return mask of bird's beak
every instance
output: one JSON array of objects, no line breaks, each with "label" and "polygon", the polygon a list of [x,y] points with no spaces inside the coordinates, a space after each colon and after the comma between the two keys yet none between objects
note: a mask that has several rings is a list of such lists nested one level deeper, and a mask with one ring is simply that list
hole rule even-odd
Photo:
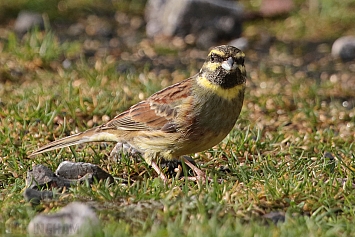
[{"label": "bird's beak", "polygon": [[[228,71],[232,71],[231,70],[236,68],[236,64],[235,66],[234,63],[234,59],[231,57],[230,56],[227,60],[222,62],[222,68],[223,68]],[[232,66],[234,65],[234,67]]]}]

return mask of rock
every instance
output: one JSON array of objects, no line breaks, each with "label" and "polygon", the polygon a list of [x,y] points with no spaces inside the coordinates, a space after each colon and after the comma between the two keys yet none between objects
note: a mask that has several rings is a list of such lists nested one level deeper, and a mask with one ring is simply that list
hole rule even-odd
[{"label": "rock", "polygon": [[84,34],[85,30],[85,25],[83,23],[79,22],[74,24],[73,24],[69,27],[67,32],[68,32],[69,35],[73,36],[78,37],[82,34]]},{"label": "rock", "polygon": [[28,226],[28,232],[30,236],[95,236],[102,233],[99,222],[95,212],[91,208],[84,204],[79,202],[72,202],[65,207],[60,210],[56,213],[52,214],[40,214],[34,217],[30,222]]},{"label": "rock", "polygon": [[41,15],[41,14],[33,12],[23,10],[22,12],[21,10],[15,22],[14,29],[14,31],[18,34],[22,35],[26,33],[30,30],[35,27],[39,27],[40,29],[44,29],[44,21]]},{"label": "rock", "polygon": [[206,48],[218,42],[219,40],[236,38],[240,36],[242,28],[242,20],[244,11],[242,6],[233,1],[225,0],[213,1],[215,0],[181,0],[177,1],[171,0],[149,0],[146,7],[146,19],[147,23],[146,30],[148,36],[153,37],[157,35],[174,36],[184,36],[192,34],[196,37],[196,42],[198,46]]},{"label": "rock", "polygon": [[340,58],[345,61],[349,61],[355,59],[355,36],[346,36],[339,38],[333,43],[332,50],[332,56]]},{"label": "rock", "polygon": [[35,165],[31,170],[27,172],[26,185],[28,188],[32,189],[53,188],[69,187],[74,183],[69,180],[67,180],[60,178],[59,178],[47,167],[43,165]]},{"label": "rock", "polygon": [[[81,181],[84,177],[99,180],[105,180],[109,178],[109,181],[112,183],[114,179],[111,175],[104,171],[99,167],[96,165],[89,163],[63,161],[58,167],[55,173],[58,177],[71,180],[75,180]],[[89,180],[90,183],[94,181],[95,180]]]},{"label": "rock", "polygon": [[36,186],[39,186],[50,183],[51,182],[56,178],[54,173],[47,167],[43,165],[34,165],[32,169],[27,172],[26,185],[27,187],[32,188]]},{"label": "rock", "polygon": [[327,151],[325,151],[323,156],[324,162],[323,164],[325,168],[326,168],[331,172],[333,173],[335,168],[336,167],[338,162],[337,162],[338,160],[333,154]]},{"label": "rock", "polygon": [[336,160],[335,159],[335,158],[332,153],[326,151],[326,153],[325,151],[323,157],[328,159],[332,161]]},{"label": "rock", "polygon": [[[30,202],[34,205],[38,205],[42,199],[51,199],[55,196],[51,190],[55,188],[60,189],[64,187],[68,187],[68,188],[72,185],[76,184],[76,181],[67,180],[58,177],[47,167],[43,165],[35,165],[32,169],[27,172],[26,183],[26,188],[23,194],[26,201]],[[43,189],[51,189],[49,190],[41,190]]]},{"label": "rock", "polygon": [[29,202],[34,205],[39,205],[41,200],[50,199],[48,200],[53,199],[53,197],[54,195],[52,191],[39,191],[34,189],[26,188],[23,194],[26,201]]},{"label": "rock", "polygon": [[264,219],[267,220],[271,221],[275,224],[280,223],[281,221],[281,223],[285,222],[286,216],[285,218],[285,213],[283,212],[272,212],[268,213],[264,215],[263,216]]},{"label": "rock", "polygon": [[230,173],[231,171],[228,165],[224,165],[226,166],[223,165],[221,166],[220,166],[218,170],[221,172],[226,173]]},{"label": "rock", "polygon": [[[149,37],[154,37],[156,33],[157,34],[162,34],[164,31],[164,25],[162,20],[166,3],[167,0],[148,0],[146,4],[145,11],[145,18],[147,23],[146,26],[146,32]],[[158,14],[157,14],[160,10],[161,12],[162,13]]]},{"label": "rock", "polygon": [[[51,190],[55,188],[59,190],[65,187],[69,188],[70,187],[86,181],[92,184],[96,180],[104,180],[109,179],[110,183],[114,181],[113,177],[94,164],[78,162],[78,163],[63,161],[58,167],[55,174],[47,167],[43,165],[37,165],[33,166],[33,169],[27,172],[26,183],[26,188],[23,195],[24,195],[26,201],[28,201],[35,205],[39,204],[40,201],[44,199],[51,199],[55,196]],[[50,189],[48,190],[41,190],[43,189]]]}]

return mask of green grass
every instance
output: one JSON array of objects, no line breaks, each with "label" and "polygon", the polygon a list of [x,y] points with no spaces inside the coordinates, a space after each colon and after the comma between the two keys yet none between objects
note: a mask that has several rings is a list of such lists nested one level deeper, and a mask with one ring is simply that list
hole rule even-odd
[{"label": "green grass", "polygon": [[[283,42],[273,27],[269,30],[278,37],[265,54],[252,48],[246,51],[246,66],[248,74],[247,92],[243,109],[236,126],[222,143],[210,150],[192,155],[200,167],[214,180],[223,179],[222,184],[212,180],[205,184],[173,179],[165,186],[153,171],[143,162],[137,162],[127,157],[118,162],[111,161],[108,157],[113,144],[106,146],[90,144],[82,148],[65,149],[50,152],[31,159],[26,156],[39,146],[58,138],[98,125],[159,89],[196,73],[201,65],[203,58],[193,55],[206,55],[208,51],[202,51],[186,46],[181,49],[166,41],[156,42],[144,38],[142,32],[132,31],[138,44],[129,48],[124,38],[119,52],[109,48],[90,55],[84,43],[85,37],[74,40],[62,40],[56,31],[47,29],[44,33],[34,29],[19,40],[10,29],[0,36],[0,175],[0,235],[24,236],[29,222],[36,214],[54,212],[74,200],[90,203],[94,207],[103,226],[103,236],[354,236],[355,206],[354,176],[355,166],[355,125],[354,62],[343,63],[329,57],[329,31],[317,40],[325,42],[320,46],[311,42],[299,41],[296,34],[291,43]],[[91,162],[97,164],[116,178],[113,185],[103,181],[90,185],[84,184],[70,188],[68,192],[51,201],[43,201],[39,206],[32,206],[23,199],[26,173],[34,164],[45,164],[54,171],[62,160]],[[116,7],[120,5],[128,17],[142,16],[142,6],[137,2],[118,1],[113,3]],[[247,36],[253,29],[264,29],[269,26],[282,25],[283,19],[272,22],[258,22],[245,28]],[[285,212],[286,221],[274,224],[262,216],[271,212]],[[302,11],[290,13],[289,19],[313,18]],[[12,9],[19,9],[30,2],[18,1],[6,6]],[[323,16],[328,28],[333,26],[329,24],[343,15]],[[331,6],[341,12],[355,5],[351,0],[343,7],[336,4]],[[296,1],[297,6],[304,10],[308,1]],[[350,28],[346,25],[349,14],[344,17],[344,35]],[[140,50],[157,53],[143,57]],[[90,0],[80,3],[90,9]],[[62,63],[69,59],[70,67],[64,67]],[[297,33],[305,28],[301,25],[297,29]],[[323,11],[331,9],[324,5]]]},{"label": "green grass", "polygon": [[[278,20],[266,18],[260,20],[259,24],[254,24],[256,22],[248,23],[244,33],[250,37],[256,36],[257,37],[264,36],[268,34],[280,40],[288,42],[296,40],[299,41],[304,41],[304,40],[316,42],[328,40],[334,40],[340,36],[353,34],[354,27],[352,23],[354,21],[355,15],[350,13],[350,12],[355,10],[355,1],[353,0],[334,1],[330,0],[293,0],[294,6],[292,12],[283,19]],[[257,11],[261,4],[262,0],[255,0],[251,1],[241,1],[248,9]]]}]

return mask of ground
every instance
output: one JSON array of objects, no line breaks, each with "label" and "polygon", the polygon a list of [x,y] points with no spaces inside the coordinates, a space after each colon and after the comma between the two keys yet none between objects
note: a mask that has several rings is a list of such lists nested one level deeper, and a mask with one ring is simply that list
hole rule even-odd
[{"label": "ground", "polygon": [[[355,61],[343,62],[330,56],[331,44],[337,38],[354,32],[355,0],[345,0],[340,3],[329,1],[295,1],[295,9],[286,16],[270,19],[259,19],[245,23],[243,35],[249,40],[249,48],[245,51],[248,80],[244,106],[238,121],[228,137],[221,144],[207,151],[192,155],[197,163],[214,180],[205,184],[174,179],[166,186],[146,164],[126,157],[117,162],[107,158],[114,144],[94,144],[55,151],[30,159],[26,156],[39,146],[53,140],[100,124],[158,90],[195,74],[199,69],[209,50],[194,47],[193,37],[147,39],[144,33],[144,1],[66,1],[48,1],[5,0],[0,3],[0,140],[2,144],[0,154],[0,234],[14,236],[25,235],[28,223],[37,213],[51,213],[72,201],[82,201],[94,207],[102,224],[103,236],[332,236],[355,236],[355,196],[353,175],[355,170]],[[47,200],[36,206],[26,203],[23,197],[26,173],[35,164],[44,164],[54,170],[62,160],[80,161],[95,163],[115,177],[113,185],[102,181],[91,186],[83,184],[66,190],[54,200]],[[22,37],[12,31],[17,14],[23,8],[45,13],[45,30],[33,30]],[[261,1],[242,1],[250,11],[257,9]],[[277,222],[278,216],[286,220]]]}]

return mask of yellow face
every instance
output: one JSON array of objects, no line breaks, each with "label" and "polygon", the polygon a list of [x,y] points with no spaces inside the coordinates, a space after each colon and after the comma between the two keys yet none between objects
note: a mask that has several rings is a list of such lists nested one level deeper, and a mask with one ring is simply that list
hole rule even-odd
[{"label": "yellow face", "polygon": [[226,46],[224,45],[213,48],[210,52],[207,59],[202,68],[197,79],[198,84],[202,87],[216,94],[225,99],[230,100],[237,97],[242,89],[244,90],[246,79],[246,73],[244,64],[244,60],[245,54],[237,48],[230,46]]},{"label": "yellow face", "polygon": [[[232,70],[235,70],[237,66],[243,74],[243,71],[245,75],[245,71],[244,62],[245,55],[241,50],[234,52],[236,50],[233,50],[233,52],[220,51],[222,50],[215,48],[210,51],[208,58],[205,64],[205,65],[208,69],[212,71],[217,70],[217,68],[221,66],[225,69],[228,70],[234,69]],[[234,62],[233,67],[234,65],[234,68],[230,68],[223,67],[223,65],[228,65],[228,61],[227,61],[229,57],[233,58]],[[227,59],[227,60],[221,63],[221,59],[222,61],[223,59]]]}]

